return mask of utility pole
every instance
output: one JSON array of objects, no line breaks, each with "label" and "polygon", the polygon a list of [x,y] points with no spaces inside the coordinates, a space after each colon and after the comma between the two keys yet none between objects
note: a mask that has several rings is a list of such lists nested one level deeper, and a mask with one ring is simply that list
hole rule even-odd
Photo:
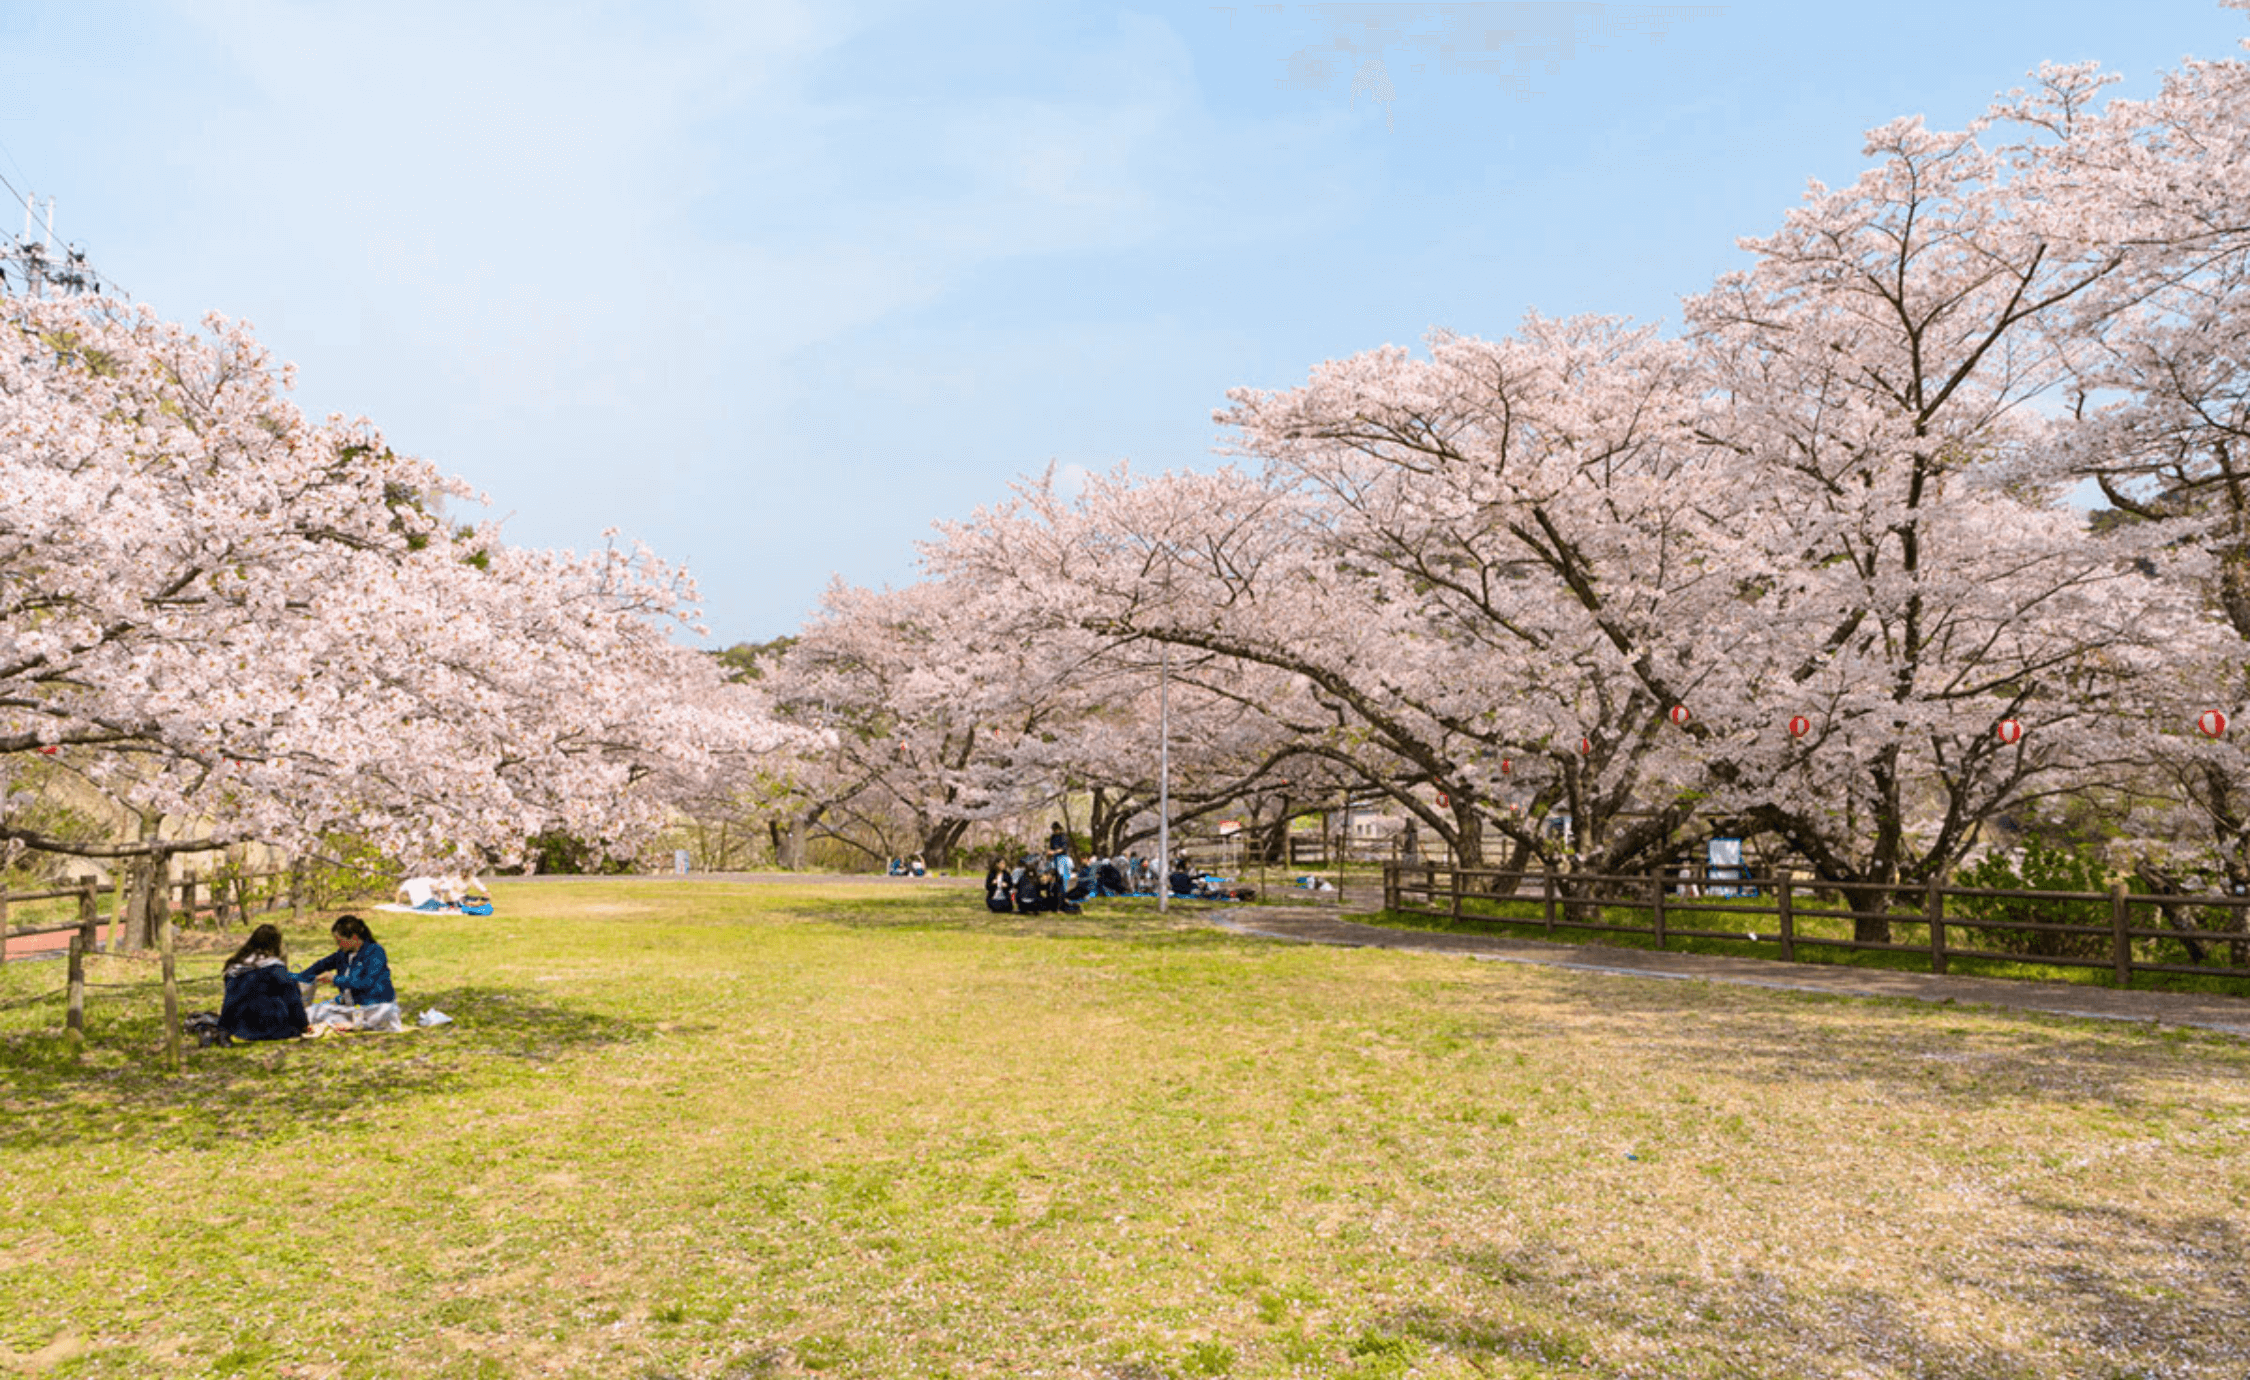
[{"label": "utility pole", "polygon": [[[24,297],[45,298],[51,285],[67,296],[104,293],[105,285],[102,276],[88,264],[84,250],[66,243],[59,259],[55,255],[54,225],[56,198],[47,197],[43,216],[35,194],[21,197],[25,211],[22,230],[11,244],[0,243],[0,294],[16,287]],[[119,297],[128,296],[117,283],[107,282],[106,292]]]},{"label": "utility pole", "polygon": [[1168,913],[1169,877],[1169,725],[1168,721],[1169,641],[1162,643],[1160,678],[1160,783],[1158,900],[1160,913]]}]

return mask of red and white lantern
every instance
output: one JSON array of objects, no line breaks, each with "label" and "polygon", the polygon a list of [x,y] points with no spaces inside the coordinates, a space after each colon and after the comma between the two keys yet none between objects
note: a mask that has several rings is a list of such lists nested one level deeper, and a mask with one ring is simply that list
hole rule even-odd
[{"label": "red and white lantern", "polygon": [[1590,738],[1582,737],[1579,746],[1579,750],[1582,756],[1590,756],[1592,749],[1592,745]]},{"label": "red and white lantern", "polygon": [[1685,705],[1675,704],[1668,712],[1668,717],[1675,726],[1684,726],[1691,718],[1690,712]]},{"label": "red and white lantern", "polygon": [[1794,715],[1787,721],[1787,730],[1792,738],[1802,738],[1809,732],[1811,725],[1808,717],[1801,715]]},{"label": "red and white lantern", "polygon": [[2222,711],[2214,709],[2206,711],[2198,718],[2198,727],[2206,736],[2216,739],[2224,736],[2229,722],[2228,716]]},{"label": "red and white lantern", "polygon": [[1500,770],[1503,775],[1508,775],[1512,773],[1512,764],[1511,760],[1507,758],[1502,758],[1500,765]]},{"label": "red and white lantern", "polygon": [[48,745],[40,748],[40,752],[44,755],[54,756],[58,751],[57,745]]},{"label": "red and white lantern", "polygon": [[1996,735],[2002,743],[2012,745],[2018,743],[2023,736],[2024,728],[2019,720],[2010,718],[2000,721],[1996,726]]},{"label": "red and white lantern", "polygon": [[1450,809],[1450,803],[1449,795],[1443,792],[1436,793],[1436,802],[1439,808],[1444,809]]}]

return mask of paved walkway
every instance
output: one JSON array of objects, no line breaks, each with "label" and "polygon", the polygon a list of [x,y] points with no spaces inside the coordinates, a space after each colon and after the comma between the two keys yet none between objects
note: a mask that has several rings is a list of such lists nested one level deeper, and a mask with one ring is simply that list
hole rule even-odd
[{"label": "paved walkway", "polygon": [[[11,935],[6,941],[5,956],[8,961],[36,957],[50,957],[66,953],[72,936],[78,931],[74,927],[68,930],[33,935],[29,934]],[[117,927],[114,922],[105,921],[98,924],[98,942],[106,947],[115,938]]]},{"label": "paved walkway", "polygon": [[1480,935],[1409,930],[1360,924],[1328,908],[1277,907],[1234,908],[1211,913],[1219,925],[1233,932],[1276,939],[1350,947],[1372,947],[1557,967],[1628,977],[1702,981],[1843,996],[1895,998],[1992,1006],[2085,1018],[2190,1026],[2250,1037],[2250,1001],[2217,995],[2125,990],[2071,984],[1922,974],[1900,971],[1558,943]]}]

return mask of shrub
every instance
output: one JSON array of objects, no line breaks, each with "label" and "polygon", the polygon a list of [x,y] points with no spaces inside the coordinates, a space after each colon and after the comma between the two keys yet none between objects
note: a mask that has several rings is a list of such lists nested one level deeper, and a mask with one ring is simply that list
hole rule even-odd
[{"label": "shrub", "polygon": [[[1972,929],[1969,946],[2028,957],[2102,958],[2108,956],[2112,939],[2106,934],[1987,928],[1978,925],[2036,923],[2101,925],[2106,928],[2110,920],[2109,903],[2097,900],[2031,900],[1996,897],[1959,897],[1949,900],[1952,921]],[[1999,890],[2102,892],[2108,887],[2105,867],[2087,853],[2048,845],[2035,837],[2027,840],[2017,859],[1995,853],[1955,876],[1956,885]]]}]

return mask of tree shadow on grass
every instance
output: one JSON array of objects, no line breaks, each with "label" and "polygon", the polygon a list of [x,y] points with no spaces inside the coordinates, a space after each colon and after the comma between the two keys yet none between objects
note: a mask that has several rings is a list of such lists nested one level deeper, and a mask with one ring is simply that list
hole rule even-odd
[{"label": "tree shadow on grass", "polygon": [[435,1006],[454,1018],[451,1026],[184,1050],[182,1075],[164,1073],[160,1020],[141,1007],[96,1025],[92,1041],[101,1051],[126,1051],[124,1063],[98,1057],[77,1064],[54,1032],[0,1036],[0,1152],[90,1141],[201,1149],[335,1131],[339,1126],[380,1125],[399,1103],[455,1090],[474,1077],[525,1066],[542,1066],[565,1056],[640,1040],[647,1033],[635,1023],[495,988],[461,986],[415,994],[414,1009]]},{"label": "tree shadow on grass", "polygon": [[[1956,1377],[2134,1375],[2159,1355],[2184,1374],[2239,1375],[2244,1349],[2228,1322],[2245,1282],[2241,1233],[2237,1225],[2204,1216],[2171,1223],[2127,1210],[2024,1199],[2000,1230],[1957,1251],[1936,1251],[1917,1269],[1943,1273],[1939,1286],[1916,1300],[1867,1283],[1818,1288],[1769,1270],[1748,1269],[1721,1278],[1596,1265],[1561,1245],[1456,1246],[1433,1252],[1433,1262],[1476,1281],[1470,1291],[1500,1295],[1491,1307],[1409,1305],[1381,1316],[1374,1337],[1403,1338],[1476,1358],[1537,1366],[1542,1374],[1607,1374],[1654,1342],[1685,1372],[1691,1359],[1713,1373]],[[2005,1316],[1979,1328],[1990,1301],[2036,1315],[2046,1338],[2026,1335]]]},{"label": "tree shadow on grass", "polygon": [[[2250,1082],[2250,1043],[2221,1034],[2007,1009],[1895,999],[1792,993],[1705,983],[1562,973],[1556,998],[1576,1005],[1571,1022],[1586,1037],[1630,1048],[1637,1063],[1676,1068],[1686,1080],[1707,1069],[1762,1084],[1859,1085],[1888,1101],[1980,1111],[2029,1102],[2094,1106],[2128,1112],[2146,1100],[2177,1100],[2163,1085],[2192,1067],[2193,1078],[2222,1097],[2241,1096]],[[1523,1017],[1504,998],[1489,1013],[1513,1030]]]}]

